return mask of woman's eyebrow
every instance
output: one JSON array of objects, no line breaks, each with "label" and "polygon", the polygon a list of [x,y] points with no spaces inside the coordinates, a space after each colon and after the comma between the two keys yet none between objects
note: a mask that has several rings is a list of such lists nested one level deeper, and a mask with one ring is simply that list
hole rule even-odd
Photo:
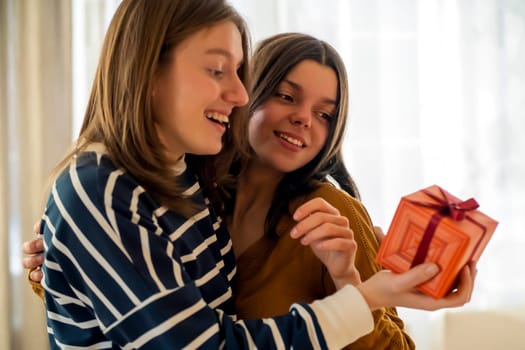
[{"label": "woman's eyebrow", "polygon": [[[294,89],[301,92],[303,89],[301,85],[291,80],[287,79],[283,79],[281,83],[285,83],[289,85]],[[336,101],[332,99],[328,98],[323,98],[322,101],[323,103],[330,104],[335,106],[336,105]]]}]

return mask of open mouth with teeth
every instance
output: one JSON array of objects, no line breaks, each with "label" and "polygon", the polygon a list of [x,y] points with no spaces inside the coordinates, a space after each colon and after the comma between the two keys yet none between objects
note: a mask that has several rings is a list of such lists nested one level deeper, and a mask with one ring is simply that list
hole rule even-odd
[{"label": "open mouth with teeth", "polygon": [[274,134],[278,137],[293,145],[297,147],[304,148],[305,146],[306,145],[302,142],[294,138],[289,136],[290,135],[283,134],[277,131],[274,131]]},{"label": "open mouth with teeth", "polygon": [[213,122],[217,123],[226,127],[228,127],[229,123],[229,119],[227,115],[224,115],[216,112],[206,113],[206,117]]}]

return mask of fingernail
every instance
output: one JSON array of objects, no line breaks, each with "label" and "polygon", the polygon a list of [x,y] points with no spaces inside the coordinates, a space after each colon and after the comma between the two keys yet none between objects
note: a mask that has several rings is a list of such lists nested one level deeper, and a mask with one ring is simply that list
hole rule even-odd
[{"label": "fingernail", "polygon": [[439,267],[435,264],[431,264],[424,270],[430,275],[434,275],[438,273],[439,271]]},{"label": "fingernail", "polygon": [[294,227],[290,232],[290,234],[292,238],[296,238],[297,234],[298,234],[298,230]]}]

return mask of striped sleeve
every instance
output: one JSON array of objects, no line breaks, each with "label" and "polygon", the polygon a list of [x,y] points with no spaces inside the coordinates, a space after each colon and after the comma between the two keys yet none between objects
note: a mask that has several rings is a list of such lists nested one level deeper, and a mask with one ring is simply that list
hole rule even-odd
[{"label": "striped sleeve", "polygon": [[349,326],[339,321],[333,307],[343,301],[339,308],[348,312],[359,312],[366,316],[367,312],[347,301],[354,299],[363,306],[364,301],[344,290],[314,305],[297,304],[285,315],[269,319],[242,321],[237,320],[228,306],[232,304],[230,281],[234,268],[224,256],[231,248],[231,244],[219,246],[213,223],[209,222],[210,211],[205,208],[190,219],[179,217],[159,206],[131,177],[97,157],[79,157],[57,180],[53,186],[44,217],[42,230],[45,242],[44,285],[50,346],[54,349],[66,348],[137,349],[219,348],[310,349],[321,349],[349,342],[359,333],[366,334],[366,327],[357,327],[349,335]]}]

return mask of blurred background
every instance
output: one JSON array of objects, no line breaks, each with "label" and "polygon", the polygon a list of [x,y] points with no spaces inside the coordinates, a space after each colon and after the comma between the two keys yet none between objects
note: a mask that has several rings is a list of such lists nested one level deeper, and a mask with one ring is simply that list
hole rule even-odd
[{"label": "blurred background", "polygon": [[[471,303],[462,309],[434,312],[399,310],[419,349],[525,349],[525,259],[521,259],[525,248],[525,0],[231,0],[232,4],[246,17],[255,42],[269,35],[285,31],[305,32],[330,42],[344,58],[350,77],[351,117],[345,144],[347,164],[359,187],[365,204],[375,223],[387,230],[400,197],[436,183],[462,199],[473,197],[480,203],[480,210],[501,222],[478,265],[477,285]],[[0,303],[7,312],[0,313],[0,349],[46,349],[47,341],[43,305],[30,291],[21,264],[21,243],[33,236],[32,227],[42,212],[44,187],[49,171],[71,145],[79,129],[104,33],[119,0],[0,0]]]}]

